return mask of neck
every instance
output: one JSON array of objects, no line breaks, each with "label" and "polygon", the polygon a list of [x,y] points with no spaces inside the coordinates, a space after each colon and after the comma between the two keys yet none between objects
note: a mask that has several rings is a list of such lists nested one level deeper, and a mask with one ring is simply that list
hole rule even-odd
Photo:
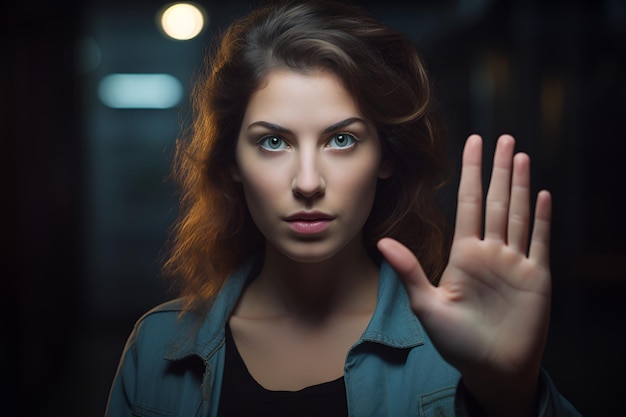
[{"label": "neck", "polygon": [[347,314],[373,312],[376,305],[378,284],[378,267],[369,257],[360,240],[357,244],[352,244],[330,259],[314,263],[303,263],[292,260],[268,245],[265,255],[263,267],[259,276],[250,287],[251,294],[257,302],[260,314],[267,315],[298,317],[304,320],[318,322],[337,314]]}]

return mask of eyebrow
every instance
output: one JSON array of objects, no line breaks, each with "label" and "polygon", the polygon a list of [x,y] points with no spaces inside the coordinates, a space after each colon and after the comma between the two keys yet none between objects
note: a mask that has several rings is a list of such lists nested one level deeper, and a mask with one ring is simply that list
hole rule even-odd
[{"label": "eyebrow", "polygon": [[[357,122],[361,122],[367,126],[367,123],[363,119],[356,117],[351,117],[333,124],[327,127],[324,131],[324,133],[330,133]],[[248,129],[255,126],[262,126],[268,129],[278,132],[286,134],[294,134],[290,130],[286,128],[276,124],[264,121],[257,121],[252,123],[248,127]]]}]

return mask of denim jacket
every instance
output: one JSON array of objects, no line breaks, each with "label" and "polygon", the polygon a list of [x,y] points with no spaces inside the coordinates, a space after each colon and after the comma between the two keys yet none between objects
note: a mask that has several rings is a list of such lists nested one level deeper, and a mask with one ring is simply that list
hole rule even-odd
[{"label": "denim jacket", "polygon": [[[208,315],[200,319],[192,313],[182,314],[182,300],[174,300],[157,307],[140,318],[126,344],[111,390],[106,413],[107,417],[143,416],[148,417],[181,416],[217,416],[225,354],[225,325],[247,282],[258,274],[260,261],[251,259],[229,277],[221,291],[214,299]],[[407,293],[390,266],[383,262],[380,271],[378,302],[374,315],[359,341],[350,349],[345,362],[344,375],[348,408],[350,417],[380,416],[397,417],[411,416],[438,417],[468,415],[463,387],[459,372],[442,359],[411,309]],[[559,395],[547,375],[542,373],[539,416],[562,416],[579,415],[573,407]]]}]

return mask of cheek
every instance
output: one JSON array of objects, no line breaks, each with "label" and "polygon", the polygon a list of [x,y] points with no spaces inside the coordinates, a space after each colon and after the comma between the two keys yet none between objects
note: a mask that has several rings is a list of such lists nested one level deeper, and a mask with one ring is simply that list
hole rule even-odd
[{"label": "cheek", "polygon": [[366,216],[368,215],[374,200],[378,178],[378,171],[376,168],[376,160],[372,159],[358,165],[347,167],[336,174],[337,182],[337,191],[347,204],[351,206],[355,212],[362,213]]},{"label": "cheek", "polygon": [[258,175],[254,175],[254,173],[242,173],[242,183],[247,200],[253,200],[256,204],[261,203],[265,200],[271,200],[271,196],[276,192],[276,186],[275,182],[268,178],[268,173],[259,173]]},{"label": "cheek", "polygon": [[253,150],[249,149],[244,145],[241,144],[241,139],[239,139],[240,143],[238,143],[236,154],[238,179],[242,184],[248,204],[251,205],[253,199],[255,200],[271,192],[274,187],[271,185],[275,183],[274,173],[270,166],[262,161],[255,157]]},{"label": "cheek", "polygon": [[285,184],[285,174],[275,166],[271,166],[260,164],[249,164],[244,169],[240,169],[240,175],[241,181],[248,206],[251,211],[263,211],[271,206],[289,190]]}]

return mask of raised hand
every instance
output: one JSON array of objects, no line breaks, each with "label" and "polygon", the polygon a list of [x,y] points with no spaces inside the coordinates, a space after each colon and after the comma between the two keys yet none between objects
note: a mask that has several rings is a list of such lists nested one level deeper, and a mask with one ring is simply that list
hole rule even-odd
[{"label": "raised hand", "polygon": [[522,153],[514,154],[515,141],[511,136],[502,135],[497,143],[492,174],[486,201],[483,226],[483,200],[481,172],[482,160],[482,139],[475,135],[468,137],[464,150],[455,229],[449,262],[437,287],[430,283],[416,258],[406,247],[389,238],[382,239],[377,246],[403,280],[409,294],[413,311],[417,314],[441,355],[461,372],[465,385],[490,414],[498,415],[508,406],[514,407],[522,415],[529,414],[534,401],[540,364],[548,327],[551,291],[549,260],[551,197],[547,191],[540,192],[537,197],[532,235],[529,243],[530,215],[530,158]]}]

